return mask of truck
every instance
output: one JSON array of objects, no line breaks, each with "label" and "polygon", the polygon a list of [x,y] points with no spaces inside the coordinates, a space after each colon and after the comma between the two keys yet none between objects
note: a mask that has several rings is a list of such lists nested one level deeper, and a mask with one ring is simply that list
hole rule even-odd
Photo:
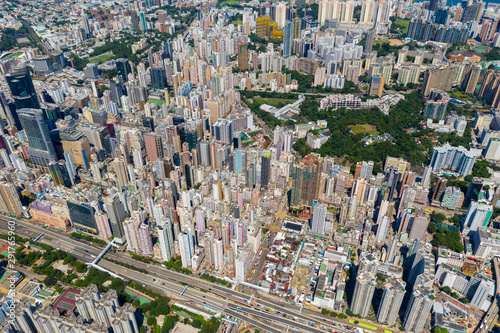
[{"label": "truck", "polygon": [[315,325],[314,322],[310,321],[309,320],[309,325],[314,326]]}]

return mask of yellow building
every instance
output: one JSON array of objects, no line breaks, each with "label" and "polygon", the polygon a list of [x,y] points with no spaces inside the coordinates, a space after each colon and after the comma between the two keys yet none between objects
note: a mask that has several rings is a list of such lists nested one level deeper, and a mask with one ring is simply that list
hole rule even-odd
[{"label": "yellow building", "polygon": [[261,38],[266,38],[268,35],[268,28],[270,21],[270,17],[260,17],[256,19],[257,31],[257,36]]}]

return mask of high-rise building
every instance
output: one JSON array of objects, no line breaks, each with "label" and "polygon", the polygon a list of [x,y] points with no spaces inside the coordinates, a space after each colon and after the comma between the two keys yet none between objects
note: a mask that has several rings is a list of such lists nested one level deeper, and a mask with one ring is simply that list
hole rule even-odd
[{"label": "high-rise building", "polygon": [[[292,21],[292,25],[291,40],[297,39],[301,37],[301,20],[299,16],[296,16]],[[291,52],[294,53],[296,52]]]},{"label": "high-rise building", "polygon": [[462,2],[462,3],[467,5],[464,7],[464,13],[462,17],[461,21],[465,23],[476,21],[476,22],[479,21],[480,17],[482,14],[484,9],[485,3],[481,1],[477,1],[479,2]]},{"label": "high-rise building", "polygon": [[318,198],[319,185],[320,181],[322,158],[319,154],[311,153],[295,163],[292,178],[291,207],[302,207],[306,206],[311,207],[314,200]]},{"label": "high-rise building", "polygon": [[427,230],[429,223],[430,218],[427,216],[418,215],[413,218],[413,222],[411,226],[410,232],[408,238],[408,240],[418,239],[419,240],[425,240],[426,232],[427,234]]},{"label": "high-rise building", "polygon": [[374,274],[366,271],[360,271],[356,278],[355,287],[352,299],[351,310],[354,314],[358,314],[362,317],[367,317],[372,301],[373,296],[375,291],[376,281]]},{"label": "high-rise building", "polygon": [[477,65],[476,65],[472,63],[468,65],[467,66],[465,72],[464,80],[462,82],[462,88],[466,94],[473,94],[477,85],[481,71],[481,68]]},{"label": "high-rise building", "polygon": [[132,10],[130,14],[131,14],[131,20],[132,30],[135,31],[139,31],[139,19],[136,11]]},{"label": "high-rise building", "polygon": [[405,295],[406,289],[405,291],[406,283],[402,279],[390,278],[384,285],[384,290],[381,303],[379,307],[377,315],[377,319],[380,323],[384,323],[390,326],[394,325],[395,322],[398,316],[398,313]]},{"label": "high-rise building", "polygon": [[439,1],[440,0],[430,0],[428,10],[431,11],[435,11],[437,8]]},{"label": "high-rise building", "polygon": [[428,96],[432,88],[446,91],[450,91],[451,89],[456,70],[456,68],[451,66],[435,66],[427,69],[424,76],[423,88],[423,92],[424,96]]},{"label": "high-rise building", "polygon": [[469,231],[476,231],[480,227],[487,227],[493,213],[493,206],[487,204],[481,203],[474,201],[472,201],[469,206],[467,213],[463,222],[463,230],[465,234]]},{"label": "high-rise building", "polygon": [[238,66],[239,70],[244,71],[248,70],[248,44],[246,43],[240,43],[238,46],[238,54],[237,58],[238,62]]},{"label": "high-rise building", "polygon": [[239,281],[245,281],[246,277],[247,276],[251,266],[254,258],[254,254],[251,249],[247,248],[244,248],[243,250],[239,252],[235,259],[235,264],[236,274],[235,278]]},{"label": "high-rise building", "polygon": [[140,251],[145,255],[151,255],[153,251],[152,237],[151,236],[150,230],[150,226],[145,223],[143,223],[139,225],[138,229],[138,233],[140,244]]},{"label": "high-rise building", "polygon": [[277,4],[275,8],[276,18],[275,22],[276,21],[278,29],[283,29],[285,25],[286,19],[287,8],[287,4],[285,2],[281,2]]},{"label": "high-rise building", "polygon": [[77,232],[82,232],[96,235],[98,234],[98,230],[94,215],[95,209],[90,204],[68,201],[67,202],[70,218],[74,225]]},{"label": "high-rise building", "polygon": [[61,185],[71,189],[72,183],[69,172],[68,173],[66,162],[63,160],[61,160],[57,162],[50,162],[48,165],[49,172],[54,183],[54,185]]},{"label": "high-rise building", "polygon": [[476,155],[471,151],[461,146],[455,147],[446,144],[443,146],[434,148],[433,154],[429,166],[432,167],[433,172],[438,172],[441,170],[450,170],[455,172],[464,177],[471,174],[473,166],[476,160]]},{"label": "high-rise building", "polygon": [[165,219],[162,223],[158,225],[158,236],[160,248],[161,253],[163,261],[170,261],[170,260],[174,254],[174,237],[172,229],[172,224],[169,219]]},{"label": "high-rise building", "polygon": [[313,214],[311,222],[311,229],[312,233],[319,235],[323,235],[325,232],[326,217],[327,207],[321,203],[317,203],[314,207]]},{"label": "high-rise building", "polygon": [[117,185],[121,188],[125,187],[128,185],[129,181],[129,176],[127,170],[127,164],[124,158],[120,157],[116,157],[111,163],[111,167],[112,166],[115,172],[117,181]]},{"label": "high-rise building", "polygon": [[97,65],[92,63],[88,63],[90,64],[87,64],[83,71],[87,79],[98,79],[99,77],[99,70]]},{"label": "high-rise building", "polygon": [[215,139],[215,140],[223,142],[223,143],[232,144],[234,136],[234,131],[233,122],[232,120],[224,119],[218,119],[212,126],[212,134]]},{"label": "high-rise building", "polygon": [[487,70],[483,80],[481,86],[479,93],[479,96],[483,98],[490,104],[492,108],[499,108],[500,104],[500,73],[494,70]]},{"label": "high-rise building", "polygon": [[28,153],[34,165],[48,166],[49,162],[55,162],[57,158],[54,146],[51,139],[43,111],[38,109],[19,109],[17,113],[22,124],[30,146]]},{"label": "high-rise building", "polygon": [[441,207],[448,209],[455,210],[460,210],[464,201],[465,197],[463,193],[460,189],[461,188],[453,187],[447,187],[444,192],[441,204]]},{"label": "high-rise building", "polygon": [[270,21],[270,17],[268,16],[264,17],[258,17],[256,20],[256,32],[258,37],[263,38],[267,38],[268,34],[268,28]]},{"label": "high-rise building", "polygon": [[153,89],[163,89],[167,87],[167,80],[166,71],[164,67],[152,67],[150,70],[151,81],[151,85]]},{"label": "high-rise building", "polygon": [[144,134],[144,140],[146,152],[146,155],[149,161],[155,161],[159,158],[163,157],[163,152],[162,141],[160,136],[155,134],[156,133],[148,133]]},{"label": "high-rise building", "polygon": [[125,233],[123,227],[123,222],[129,215],[119,195],[115,195],[104,198],[103,203],[103,207],[106,212],[111,224],[111,230],[114,237],[117,242],[121,244],[125,242]]},{"label": "high-rise building", "polygon": [[130,64],[128,60],[123,58],[121,59],[117,59],[115,65],[116,63],[117,75],[122,78],[122,82],[126,82],[128,79],[128,74],[132,73],[132,70]]},{"label": "high-rise building", "polygon": [[292,33],[293,26],[291,21],[286,21],[285,24],[284,28],[283,47],[283,57],[286,58],[290,56],[291,55],[292,45]]},{"label": "high-rise building", "polygon": [[485,310],[483,306],[489,295],[494,293],[495,288],[495,284],[493,281],[484,279],[482,280],[481,280],[471,300],[470,305],[475,308],[481,310]]},{"label": "high-rise building", "polygon": [[13,70],[9,74],[5,75],[5,79],[11,91],[12,96],[15,102],[17,109],[29,108],[30,109],[39,109],[40,107],[39,101],[27,66],[25,63],[21,63]]},{"label": "high-rise building", "polygon": [[483,182],[480,178],[473,178],[473,179],[470,183],[466,193],[464,202],[463,206],[466,207],[470,206],[471,201],[478,201],[481,190],[482,190]]},{"label": "high-rise building", "polygon": [[433,290],[422,286],[415,286],[413,290],[408,303],[406,312],[404,318],[403,325],[406,331],[411,332],[421,332],[429,316],[432,306],[434,302]]},{"label": "high-rise building", "polygon": [[364,47],[364,52],[368,54],[368,53],[372,52],[374,39],[376,34],[375,29],[371,29],[367,31],[366,35],[366,39]]},{"label": "high-rise building", "polygon": [[194,254],[194,245],[192,237],[192,234],[189,230],[188,232],[182,233],[179,234],[179,248],[181,256],[182,266],[182,267],[187,268],[191,267],[192,259],[192,258]]},{"label": "high-rise building", "polygon": [[18,192],[16,187],[13,183],[1,181],[0,184],[0,209],[5,213],[13,214],[17,216],[23,216],[23,209],[20,200]]},{"label": "high-rise building", "polygon": [[357,162],[356,166],[355,171],[354,179],[365,178],[363,179],[368,179],[372,176],[374,163],[373,161],[369,161],[367,162],[363,161],[361,162]]},{"label": "high-rise building", "polygon": [[384,74],[378,74],[372,76],[370,84],[369,93],[370,96],[375,96],[382,97],[383,93],[385,78]]},{"label": "high-rise building", "polygon": [[266,153],[266,155],[262,156],[261,159],[261,186],[265,187],[268,186],[270,180],[271,174],[271,164],[270,166],[271,161],[270,154]]},{"label": "high-rise building", "polygon": [[[223,242],[222,238],[220,238],[214,241],[216,242],[213,244],[214,254],[214,267],[215,269],[220,271],[223,267],[224,261],[224,257]],[[212,246],[212,244],[209,245]]]},{"label": "high-rise building", "polygon": [[450,99],[449,95],[445,92],[437,89],[431,89],[428,99],[425,104],[424,116],[428,118],[439,119],[444,119],[446,112],[447,107]]}]

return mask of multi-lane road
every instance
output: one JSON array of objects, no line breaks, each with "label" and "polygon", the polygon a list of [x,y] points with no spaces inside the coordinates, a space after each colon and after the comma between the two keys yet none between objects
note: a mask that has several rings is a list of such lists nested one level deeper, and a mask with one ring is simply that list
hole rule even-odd
[{"label": "multi-lane road", "polygon": [[497,296],[500,291],[500,265],[498,257],[494,257],[491,263],[494,267],[495,276],[496,284],[496,288],[495,295],[488,311],[483,318],[481,322],[476,329],[476,333],[482,333],[491,332],[494,325],[496,324],[499,313],[498,300]]},{"label": "multi-lane road", "polygon": [[[205,305],[216,309],[221,312],[265,330],[267,332],[283,332],[289,326],[291,331],[321,333],[328,331],[344,332],[341,322],[332,327],[332,322],[325,319],[321,320],[310,315],[298,313],[298,307],[291,307],[288,303],[264,300],[256,297],[252,297],[252,305],[249,301],[252,295],[246,294],[208,282],[195,276],[190,276],[170,270],[158,265],[148,264],[136,261],[125,254],[108,252],[105,257],[123,263],[147,270],[148,274],[141,273],[137,271],[128,269],[105,260],[98,262],[100,266],[124,278],[138,282],[152,289],[179,295],[185,284],[190,286],[182,296],[201,306]],[[41,232],[45,235],[40,241],[54,247],[59,248],[72,254],[79,259],[86,262],[92,262],[94,258],[100,254],[102,248],[76,240],[66,235],[23,221],[16,221],[16,233],[20,236],[26,238],[32,238]],[[0,217],[0,228],[7,229],[7,223],[11,218]],[[314,322],[315,326],[309,325],[310,320]]]}]

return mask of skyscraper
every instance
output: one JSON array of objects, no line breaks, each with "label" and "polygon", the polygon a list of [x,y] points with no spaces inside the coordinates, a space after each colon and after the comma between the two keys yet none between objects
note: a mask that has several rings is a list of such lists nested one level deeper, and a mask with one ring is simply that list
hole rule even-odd
[{"label": "skyscraper", "polygon": [[433,167],[433,172],[438,172],[441,170],[451,170],[457,173],[461,176],[467,176],[472,173],[472,169],[476,160],[476,154],[470,150],[468,150],[462,146],[455,147],[445,144],[444,146],[438,147],[434,147],[433,154],[429,166]]},{"label": "skyscraper", "polygon": [[163,89],[167,87],[167,82],[166,71],[164,67],[152,67],[150,70],[151,82],[152,88],[155,89]]},{"label": "skyscraper", "polygon": [[384,86],[385,78],[384,74],[379,74],[377,75],[373,75],[371,79],[369,91],[369,95],[371,96],[375,96],[382,97]]},{"label": "skyscraper", "polygon": [[48,166],[49,163],[57,160],[55,149],[51,139],[44,115],[43,111],[38,109],[31,109],[26,108],[16,111],[22,124],[30,146],[28,152],[33,164],[43,166]]},{"label": "skyscraper", "polygon": [[374,275],[372,273],[364,271],[362,273],[361,270],[356,278],[355,287],[352,299],[351,310],[354,314],[358,314],[362,317],[366,317],[370,308],[372,299],[374,294],[376,282]]},{"label": "skyscraper", "polygon": [[131,11],[131,20],[132,30],[135,31],[139,31],[139,19],[136,11]]},{"label": "skyscraper", "polygon": [[313,201],[318,198],[318,188],[320,180],[322,158],[319,154],[311,153],[295,163],[292,178],[291,206],[295,207],[312,206]]},{"label": "skyscraper", "polygon": [[120,78],[125,82],[128,80],[128,74],[132,73],[131,67],[129,61],[126,59],[122,59],[117,59],[115,64],[116,64],[117,73]]},{"label": "skyscraper", "polygon": [[375,29],[371,29],[367,31],[366,35],[366,39],[365,43],[364,50],[365,53],[369,53],[372,52],[374,39],[375,37]]},{"label": "skyscraper", "polygon": [[69,172],[68,172],[66,164],[64,160],[61,160],[57,162],[51,162],[48,166],[49,172],[53,180],[55,186],[60,185],[67,187],[71,189],[72,183]]},{"label": "skyscraper", "polygon": [[284,30],[283,49],[283,57],[285,58],[290,56],[291,55],[292,41],[292,22],[290,21],[286,21],[285,23]]},{"label": "skyscraper", "polygon": [[13,214],[17,216],[23,216],[23,211],[18,192],[16,187],[13,183],[1,181],[0,184],[0,208],[3,212]]},{"label": "skyscraper", "polygon": [[128,185],[129,179],[128,173],[127,170],[127,165],[126,161],[122,158],[120,158],[116,157],[111,163],[111,165],[115,171],[117,181],[117,185],[118,185],[120,189]]},{"label": "skyscraper", "polygon": [[405,289],[406,283],[400,279],[392,278],[386,282],[384,286],[384,290],[381,303],[377,315],[377,320],[381,323],[385,323],[390,326],[394,325],[405,294]]},{"label": "skyscraper", "polygon": [[433,88],[445,91],[450,91],[456,71],[456,67],[448,66],[435,66],[427,69],[424,76],[423,88],[423,92],[424,96],[427,96]]},{"label": "skyscraper", "polygon": [[238,66],[239,70],[244,71],[248,69],[248,44],[246,43],[240,43],[238,46]]},{"label": "skyscraper", "polygon": [[5,78],[10,89],[16,105],[17,109],[28,108],[37,109],[41,108],[39,102],[27,65],[24,63],[20,63],[15,69],[5,76]]},{"label": "skyscraper", "polygon": [[99,77],[99,70],[97,65],[92,63],[88,63],[90,64],[87,64],[83,71],[84,71],[86,78],[91,79],[98,79]]},{"label": "skyscraper", "polygon": [[471,63],[471,64],[467,65],[462,83],[462,89],[464,90],[466,94],[473,94],[477,85],[481,71],[481,68],[477,65]]},{"label": "skyscraper", "polygon": [[314,209],[311,224],[311,230],[314,234],[323,235],[325,231],[326,216],[327,208],[326,206],[320,203],[317,203],[314,207]]},{"label": "skyscraper", "polygon": [[110,221],[112,233],[115,239],[119,243],[123,243],[125,240],[125,233],[123,227],[123,222],[129,215],[125,208],[123,203],[118,194],[113,196],[109,196],[104,199],[103,206],[104,210],[105,210]]},{"label": "skyscraper", "polygon": [[426,322],[433,304],[434,302],[433,289],[428,289],[422,286],[415,286],[409,300],[404,318],[403,325],[406,331],[411,332],[421,332]]},{"label": "skyscraper", "polygon": [[174,235],[172,231],[172,222],[170,222],[170,219],[165,219],[162,224],[158,224],[158,239],[160,243],[160,248],[161,254],[163,261],[169,261],[174,254]]},{"label": "skyscraper", "polygon": [[266,156],[262,156],[261,159],[261,186],[267,186],[270,180],[271,172],[270,160],[271,160],[270,156],[266,152]]},{"label": "skyscraper", "polygon": [[436,119],[444,119],[446,112],[447,107],[450,99],[449,95],[445,92],[437,89],[431,89],[428,99],[425,104],[424,115],[426,117]]},{"label": "skyscraper", "polygon": [[188,233],[183,233],[179,234],[179,248],[181,256],[182,266],[182,267],[186,268],[191,267],[191,260],[194,253],[194,247],[191,232],[186,232]]},{"label": "skyscraper", "polygon": [[428,9],[430,10],[428,11],[435,11],[437,8],[437,6],[439,2],[439,0],[430,0]]},{"label": "skyscraper", "polygon": [[469,206],[467,213],[463,222],[463,228],[464,232],[472,231],[476,231],[480,226],[487,227],[493,213],[493,206],[487,204],[481,203],[474,201],[472,201]]}]

